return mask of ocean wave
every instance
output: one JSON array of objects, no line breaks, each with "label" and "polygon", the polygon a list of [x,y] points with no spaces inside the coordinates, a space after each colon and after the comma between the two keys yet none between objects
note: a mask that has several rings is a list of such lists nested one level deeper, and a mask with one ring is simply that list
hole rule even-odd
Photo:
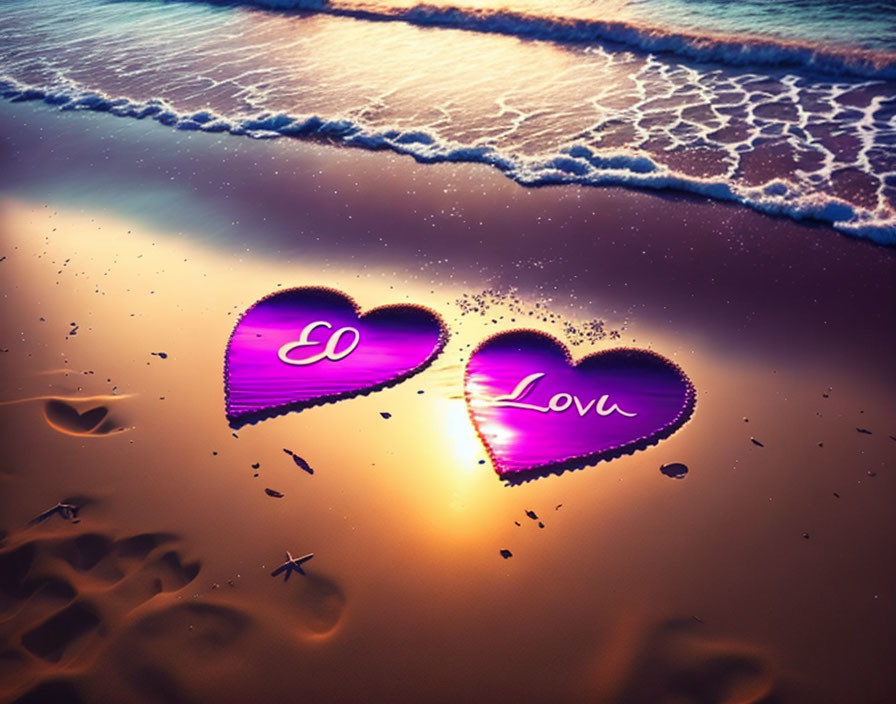
[{"label": "ocean wave", "polygon": [[880,52],[863,49],[848,50],[807,43],[789,42],[757,37],[732,37],[672,31],[661,27],[641,25],[622,21],[536,15],[505,9],[489,9],[421,4],[405,7],[333,2],[326,0],[185,0],[212,4],[253,6],[265,9],[304,11],[374,21],[395,21],[426,27],[439,27],[505,35],[562,43],[610,42],[642,52],[672,54],[696,61],[742,67],[749,66],[806,71],[828,75],[881,79],[896,79],[896,53]]},{"label": "ocean wave", "polygon": [[410,156],[420,163],[468,162],[490,165],[522,185],[531,187],[565,184],[596,186],[618,185],[646,189],[679,191],[722,201],[738,203],[764,213],[827,224],[846,234],[867,239],[886,246],[896,246],[896,213],[890,207],[873,211],[837,197],[819,192],[806,194],[797,185],[780,178],[758,186],[739,184],[723,178],[704,178],[687,175],[658,162],[648,154],[635,150],[598,151],[584,144],[570,144],[552,154],[533,157],[504,153],[492,146],[471,146],[448,141],[422,130],[373,129],[347,118],[326,118],[315,115],[261,114],[250,118],[232,119],[207,110],[191,112],[178,111],[164,100],[135,101],[125,98],[112,98],[97,92],[47,90],[26,86],[14,80],[0,78],[0,96],[14,102],[41,101],[64,110],[89,110],[138,119],[149,118],[176,129],[187,131],[222,132],[259,139],[286,137],[325,140],[338,144],[374,150],[387,150]]}]

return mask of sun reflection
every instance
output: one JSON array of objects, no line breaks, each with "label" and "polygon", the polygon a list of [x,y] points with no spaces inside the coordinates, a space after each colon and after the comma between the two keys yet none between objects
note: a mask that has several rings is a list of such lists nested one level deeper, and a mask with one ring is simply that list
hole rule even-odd
[{"label": "sun reflection", "polygon": [[497,413],[487,410],[493,406],[492,402],[488,397],[488,388],[481,380],[486,378],[482,375],[472,375],[467,384],[467,388],[470,398],[470,406],[477,409],[477,414],[480,419],[480,428],[483,435],[487,437],[492,448],[505,448],[512,444],[517,436],[517,433],[505,425],[499,422]]},{"label": "sun reflection", "polygon": [[477,461],[485,457],[485,451],[473,427],[463,400],[443,398],[437,400],[437,412],[446,441],[446,446],[450,451],[452,461],[462,470],[460,474],[469,475],[474,474],[476,469],[481,467]]}]

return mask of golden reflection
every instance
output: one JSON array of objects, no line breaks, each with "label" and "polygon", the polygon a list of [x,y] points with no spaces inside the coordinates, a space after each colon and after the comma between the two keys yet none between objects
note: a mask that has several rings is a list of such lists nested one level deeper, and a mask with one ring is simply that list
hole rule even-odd
[{"label": "golden reflection", "polygon": [[[625,109],[638,100],[628,65],[597,56],[583,65],[580,46],[558,51],[556,45],[544,42],[521,42],[516,38],[464,31],[460,43],[457,30],[430,31],[402,23],[335,21],[327,15],[289,16],[267,13],[249,13],[242,20],[251,25],[241,36],[254,37],[261,35],[279,38],[265,46],[265,63],[272,78],[248,91],[256,97],[247,104],[250,113],[262,104],[265,112],[344,118],[373,129],[424,131],[432,137],[473,146],[495,146],[512,140],[522,154],[538,147],[549,134],[574,133],[594,125],[594,101],[611,110]],[[559,123],[543,106],[561,100],[573,106]],[[408,66],[407,56],[414,56],[413,65]],[[276,92],[267,87],[276,81]],[[520,71],[521,60],[527,69]]]},{"label": "golden reflection", "polygon": [[472,428],[465,402],[460,400],[440,398],[433,401],[437,409],[436,413],[441,417],[440,429],[447,445],[452,459],[463,470],[457,473],[461,476],[468,476],[476,471],[478,460],[484,457],[484,449]]},{"label": "golden reflection", "polygon": [[[496,476],[468,418],[463,394],[464,358],[482,339],[512,327],[510,310],[462,315],[456,299],[490,286],[487,280],[421,282],[399,264],[338,266],[312,259],[235,254],[224,245],[204,246],[170,232],[149,230],[99,211],[80,214],[5,202],[0,233],[12,256],[2,264],[13,285],[2,305],[10,336],[0,383],[0,399],[40,396],[105,403],[116,383],[132,430],[95,444],[51,430],[40,417],[9,403],[0,406],[8,459],[4,480],[33,484],[25,514],[69,496],[108,497],[84,518],[107,520],[123,532],[165,528],[201,553],[203,577],[187,592],[234,603],[288,627],[324,654],[313,666],[356,667],[359,644],[405,648],[409,623],[441,657],[452,657],[474,640],[494,657],[536,637],[539,647],[564,661],[589,662],[614,646],[613,621],[627,601],[650,606],[645,619],[726,621],[744,632],[768,617],[768,600],[741,599],[744,608],[731,612],[731,593],[745,583],[771,590],[797,575],[797,594],[810,593],[815,572],[795,573],[791,566],[837,527],[821,498],[855,512],[844,517],[858,526],[870,500],[887,495],[855,483],[852,496],[869,489],[862,501],[829,498],[868,441],[887,437],[844,432],[842,417],[818,415],[820,374],[804,365],[775,374],[760,361],[719,354],[680,328],[663,335],[651,325],[633,323],[622,340],[575,346],[574,357],[621,345],[649,346],[682,365],[702,395],[692,422],[656,447],[579,471],[509,487]],[[351,294],[363,309],[407,300],[434,308],[452,329],[449,344],[433,366],[406,382],[380,392],[283,416],[232,432],[224,415],[222,369],[225,344],[241,311],[280,286],[328,285]],[[308,595],[269,577],[286,549],[315,552],[314,572],[329,581]],[[888,417],[890,400],[844,378],[837,402],[877,418]],[[563,337],[563,324],[605,315],[599,300],[571,313],[557,304],[552,322],[516,315],[530,327]],[[84,394],[60,393],[56,379],[37,373],[63,365],[95,371]],[[679,632],[638,626],[630,652],[665,653]],[[657,471],[662,463],[685,460],[692,468],[685,481],[672,481]],[[875,562],[854,551],[842,551],[841,574]],[[632,658],[620,657],[605,679],[626,685]],[[90,321],[75,338],[65,339],[65,329],[71,320]],[[284,449],[300,454],[314,469],[313,476],[299,469]],[[60,274],[53,262],[70,258],[79,276]],[[777,556],[764,562],[761,575],[744,554]],[[818,620],[812,609],[798,620],[800,633]],[[812,543],[798,536],[812,520]],[[703,662],[702,645],[685,664]],[[751,433],[761,436],[765,449],[749,443]],[[266,487],[284,494],[271,499]]]},{"label": "golden reflection", "polygon": [[53,395],[42,395],[23,398],[0,401],[0,406],[23,404],[38,401],[58,400],[74,404],[82,403],[97,402],[111,403],[123,399],[131,398],[135,394],[104,394],[88,396],[63,396],[57,394]]},{"label": "golden reflection", "polygon": [[[63,290],[38,307],[14,309],[12,325],[23,328],[39,315],[53,321],[91,317],[91,329],[65,343],[63,358],[72,369],[96,369],[96,374],[77,381],[91,384],[92,396],[66,395],[40,372],[61,370],[55,325],[35,328],[39,343],[27,373],[34,397],[68,398],[74,403],[128,399],[128,421],[137,435],[157,438],[143,471],[153,478],[151,491],[171,481],[194,483],[206,493],[213,484],[230,500],[236,491],[254,496],[266,486],[286,494],[282,506],[307,520],[337,521],[340,529],[365,531],[373,543],[394,532],[407,533],[418,548],[435,555],[449,544],[479,545],[514,521],[509,517],[520,510],[518,497],[540,487],[508,489],[499,479],[469,417],[463,389],[466,352],[498,329],[480,315],[461,316],[452,303],[472,289],[452,283],[403,282],[400,295],[393,288],[394,270],[367,266],[361,271],[305,260],[298,262],[253,257],[252,261],[237,261],[226,251],[211,249],[101,213],[50,213],[7,201],[4,210],[7,232],[39,232],[57,227],[50,244],[56,257],[73,258],[85,273],[77,279],[62,279],[58,288],[56,269],[46,267],[38,252],[17,258],[32,291]],[[222,378],[223,351],[239,312],[278,288],[304,285],[330,286],[349,293],[362,309],[408,301],[428,306],[444,317],[452,332],[447,348],[431,367],[403,384],[366,396],[293,413],[232,432],[224,416]],[[293,463],[284,460],[283,447],[297,452],[316,469],[312,484],[298,486]],[[531,319],[527,326],[557,335],[560,323]],[[513,436],[494,428],[496,445],[513,442]],[[164,348],[169,356],[164,361],[150,355],[150,351]],[[553,504],[558,484],[543,484]],[[189,474],[181,473],[185,457],[193,458]],[[488,281],[467,283],[477,292],[488,285]],[[261,463],[257,477],[246,468]],[[208,466],[195,464],[197,456],[207,458]],[[387,409],[393,417],[385,421],[379,414]],[[121,392],[106,394],[115,383]],[[189,329],[189,336],[171,333]]]}]

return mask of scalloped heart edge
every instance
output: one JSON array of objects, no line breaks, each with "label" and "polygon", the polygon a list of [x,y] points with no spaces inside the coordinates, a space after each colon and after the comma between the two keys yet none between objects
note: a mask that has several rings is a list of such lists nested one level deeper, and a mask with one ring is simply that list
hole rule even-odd
[{"label": "scalloped heart edge", "polygon": [[[450,333],[442,317],[435,311],[429,307],[417,304],[388,304],[372,308],[363,312],[353,297],[333,287],[317,286],[298,286],[279,290],[271,293],[257,300],[242,313],[236,322],[226,344],[223,369],[225,412],[230,427],[237,430],[248,425],[254,425],[262,421],[319,406],[335,403],[342,400],[367,396],[371,394],[397,385],[427,369],[441,355],[450,337]],[[305,401],[283,404],[256,411],[250,411],[233,415],[227,410],[230,393],[228,354],[235,334],[245,316],[261,303],[281,294],[296,291],[325,291],[340,295],[350,302],[359,320],[373,312],[393,308],[411,308],[428,312],[438,322],[439,334],[435,350],[424,362],[401,375],[378,384],[361,389],[323,396]]]},{"label": "scalloped heart edge", "polygon": [[[494,334],[482,341],[469,356],[464,376],[464,393],[468,414],[477,435],[485,448],[496,474],[508,485],[519,485],[545,477],[583,469],[646,449],[673,435],[692,417],[696,407],[696,390],[690,379],[677,363],[653,351],[631,347],[618,347],[597,351],[575,360],[571,354],[567,345],[551,334],[531,328],[522,328]],[[675,370],[685,384],[685,402],[678,414],[671,422],[658,431],[626,443],[593,453],[562,458],[544,465],[534,465],[516,470],[502,470],[500,460],[496,456],[487,440],[481,432],[475,418],[468,389],[469,370],[470,362],[482,347],[498,337],[518,333],[530,333],[544,338],[561,350],[568,364],[574,368],[591,358],[618,351],[631,351],[653,355],[662,360]]]}]

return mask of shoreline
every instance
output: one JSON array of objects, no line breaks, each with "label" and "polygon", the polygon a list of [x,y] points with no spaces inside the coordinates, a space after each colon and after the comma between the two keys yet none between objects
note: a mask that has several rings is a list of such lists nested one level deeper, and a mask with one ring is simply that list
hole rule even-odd
[{"label": "shoreline", "polygon": [[[391,152],[341,149],[302,140],[253,140],[161,129],[160,125],[93,113],[60,113],[36,104],[0,105],[0,119],[14,116],[7,133],[23,139],[12,180],[0,180],[2,188],[30,199],[45,192],[62,203],[93,204],[96,192],[108,192],[103,207],[122,216],[138,216],[164,228],[191,229],[200,242],[275,258],[311,253],[321,262],[364,262],[382,268],[396,263],[419,269],[416,279],[435,276],[443,259],[474,288],[516,289],[528,296],[558,296],[570,311],[600,301],[600,313],[619,325],[638,314],[670,335],[689,329],[688,319],[709,320],[728,354],[756,337],[791,340],[793,320],[824,310],[827,321],[799,333],[818,354],[838,352],[837,360],[848,363],[850,352],[873,346],[882,324],[896,318],[879,303],[887,297],[896,266],[896,250],[842,235],[831,228],[753,212],[746,208],[686,194],[575,186],[525,188],[482,164],[420,164]],[[824,285],[816,288],[807,302],[805,281],[794,280],[794,270],[804,279],[836,277],[853,288],[845,295]],[[186,185],[183,163],[170,147],[183,151],[198,177]],[[62,142],[58,147],[44,143],[43,130],[56,129]],[[122,189],[103,174],[113,170],[128,174]],[[880,364],[874,372],[891,377],[890,364]],[[240,178],[221,173],[223,164]],[[127,155],[130,149],[141,156],[136,162]]]},{"label": "shoreline", "polygon": [[[162,129],[156,124],[5,102],[0,105],[0,270],[3,274],[0,402],[40,396],[83,399],[82,413],[99,397],[125,433],[66,435],[44,418],[42,400],[0,407],[8,468],[0,477],[0,559],[33,551],[32,584],[44,584],[46,598],[3,593],[16,614],[0,626],[15,654],[0,700],[38,691],[91,701],[144,702],[158,687],[187,701],[243,702],[250,696],[287,697],[296,691],[325,700],[494,701],[502,695],[546,701],[651,704],[685,677],[696,699],[723,692],[742,701],[837,704],[850,696],[883,703],[892,691],[896,569],[881,558],[895,546],[892,426],[896,314],[890,304],[896,261],[894,251],[731,205],[610,188],[525,189],[482,165],[422,165],[390,153],[343,150],[292,140],[259,141]],[[698,391],[695,416],[674,435],[630,456],[508,488],[498,480],[468,420],[462,384],[465,361],[475,345],[496,332],[534,327],[562,338],[576,357],[620,345],[652,349],[681,365]],[[233,433],[223,413],[223,349],[241,311],[272,291],[301,284],[328,286],[350,293],[363,309],[411,300],[443,315],[452,338],[432,367],[394,388],[268,420]],[[71,497],[84,503],[76,525],[59,516],[27,529],[29,519]],[[598,319],[621,334],[575,345],[567,327]],[[286,551],[316,554],[288,583],[270,576]],[[672,461],[689,465],[686,479],[670,479],[658,469]],[[75,626],[40,629],[59,611]],[[315,471],[303,473],[285,450],[299,454]],[[484,313],[468,311],[457,302],[466,293]]]},{"label": "shoreline", "polygon": [[[577,146],[554,156],[553,165],[529,166],[490,148],[485,149],[446,145],[435,147],[432,136],[417,132],[402,134],[396,131],[367,133],[357,124],[348,129],[345,120],[324,120],[318,117],[297,118],[282,114],[266,115],[234,122],[204,110],[193,113],[178,112],[162,101],[154,99],[145,102],[115,101],[91,92],[80,96],[48,93],[42,90],[12,87],[8,81],[0,81],[3,99],[12,103],[39,102],[61,112],[88,111],[131,119],[157,121],[161,125],[188,133],[196,132],[264,140],[287,138],[304,142],[406,156],[423,165],[486,165],[524,188],[575,186],[590,188],[614,187],[661,195],[692,197],[745,208],[764,215],[783,218],[799,224],[832,228],[839,234],[887,248],[896,248],[896,225],[866,221],[871,211],[838,197],[825,202],[777,201],[773,199],[791,189],[776,179],[763,188],[733,184],[723,178],[699,177],[684,171],[669,171],[646,155],[622,154],[606,157]],[[612,170],[599,170],[604,162],[619,162]],[[588,174],[589,167],[598,167],[598,171]],[[864,222],[853,222],[858,214]],[[853,217],[842,220],[846,212]]]}]

